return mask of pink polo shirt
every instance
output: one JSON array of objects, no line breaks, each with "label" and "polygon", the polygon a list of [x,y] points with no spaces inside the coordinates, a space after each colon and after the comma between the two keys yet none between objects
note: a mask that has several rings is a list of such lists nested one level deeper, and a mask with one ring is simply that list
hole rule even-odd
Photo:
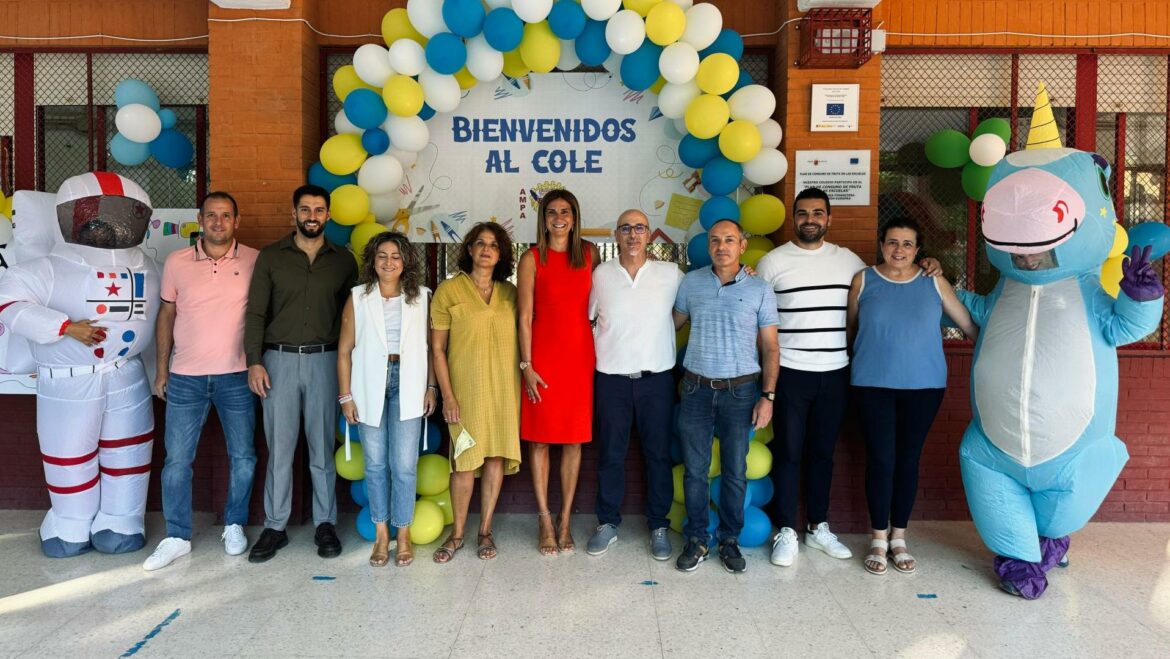
[{"label": "pink polo shirt", "polygon": [[205,254],[200,240],[193,246],[170,254],[165,263],[161,287],[161,299],[177,304],[174,331],[174,349],[170,372],[182,375],[197,376],[233,373],[247,370],[243,341],[245,313],[252,274],[259,251],[237,242],[221,259],[213,260]]}]

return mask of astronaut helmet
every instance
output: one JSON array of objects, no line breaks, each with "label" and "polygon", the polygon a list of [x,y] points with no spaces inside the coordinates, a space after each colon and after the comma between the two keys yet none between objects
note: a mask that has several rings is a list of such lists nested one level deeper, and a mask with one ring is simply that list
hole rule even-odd
[{"label": "astronaut helmet", "polygon": [[153,212],[149,196],[137,183],[123,176],[108,172],[91,172],[69,178],[63,182],[57,194],[57,216],[62,236],[67,243],[106,249],[124,249],[142,244]]}]

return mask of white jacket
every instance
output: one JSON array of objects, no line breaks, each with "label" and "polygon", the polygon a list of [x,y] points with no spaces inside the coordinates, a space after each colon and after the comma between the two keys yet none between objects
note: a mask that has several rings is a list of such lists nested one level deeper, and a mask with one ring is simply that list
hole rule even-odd
[{"label": "white jacket", "polygon": [[375,427],[380,427],[385,402],[387,361],[390,354],[399,354],[399,391],[400,421],[422,416],[424,411],[423,403],[426,390],[429,354],[428,349],[428,309],[430,290],[421,286],[418,297],[412,305],[403,301],[400,335],[401,348],[391,352],[386,343],[386,332],[382,298],[376,284],[366,293],[364,284],[352,288],[355,319],[355,346],[352,352],[351,392],[361,423]]}]

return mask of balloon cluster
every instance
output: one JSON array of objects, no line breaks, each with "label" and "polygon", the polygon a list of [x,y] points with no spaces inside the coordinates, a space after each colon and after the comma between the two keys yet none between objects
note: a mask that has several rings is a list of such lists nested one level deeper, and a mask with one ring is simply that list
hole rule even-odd
[{"label": "balloon cluster", "polygon": [[966,195],[976,201],[982,201],[986,193],[992,169],[1006,154],[1011,135],[1010,122],[1001,118],[991,118],[980,122],[970,137],[957,130],[945,129],[932,134],[925,143],[925,154],[928,161],[938,167],[946,169],[961,168],[961,187]]},{"label": "balloon cluster", "polygon": [[[425,419],[419,439],[420,444],[417,468],[415,509],[412,523],[409,528],[411,542],[417,544],[429,544],[437,539],[445,526],[454,522],[449,489],[449,466],[447,460],[437,453],[440,441],[439,429],[433,422]],[[368,541],[375,540],[375,527],[370,514],[368,495],[364,478],[365,467],[361,446],[357,439],[359,430],[355,425],[348,424],[344,416],[339,414],[337,436],[342,445],[335,453],[335,464],[338,477],[351,481],[350,493],[353,499],[361,508],[356,519],[356,527],[359,534]],[[348,432],[350,456],[346,459],[346,438]]]},{"label": "balloon cluster", "polygon": [[136,79],[126,79],[119,82],[115,90],[115,101],[117,109],[115,120],[117,132],[109,144],[110,155],[119,163],[126,166],[135,166],[143,164],[152,156],[165,166],[180,169],[189,165],[194,155],[194,149],[189,139],[175,128],[177,121],[176,112],[168,108],[162,108],[157,94],[147,83]]}]

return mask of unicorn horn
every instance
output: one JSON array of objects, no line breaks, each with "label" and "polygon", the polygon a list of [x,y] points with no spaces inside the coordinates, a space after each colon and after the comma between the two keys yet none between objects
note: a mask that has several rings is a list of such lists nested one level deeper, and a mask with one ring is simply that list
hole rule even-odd
[{"label": "unicorn horn", "polygon": [[1025,149],[1062,148],[1062,143],[1044,82],[1039,82],[1036,95],[1034,108]]}]

